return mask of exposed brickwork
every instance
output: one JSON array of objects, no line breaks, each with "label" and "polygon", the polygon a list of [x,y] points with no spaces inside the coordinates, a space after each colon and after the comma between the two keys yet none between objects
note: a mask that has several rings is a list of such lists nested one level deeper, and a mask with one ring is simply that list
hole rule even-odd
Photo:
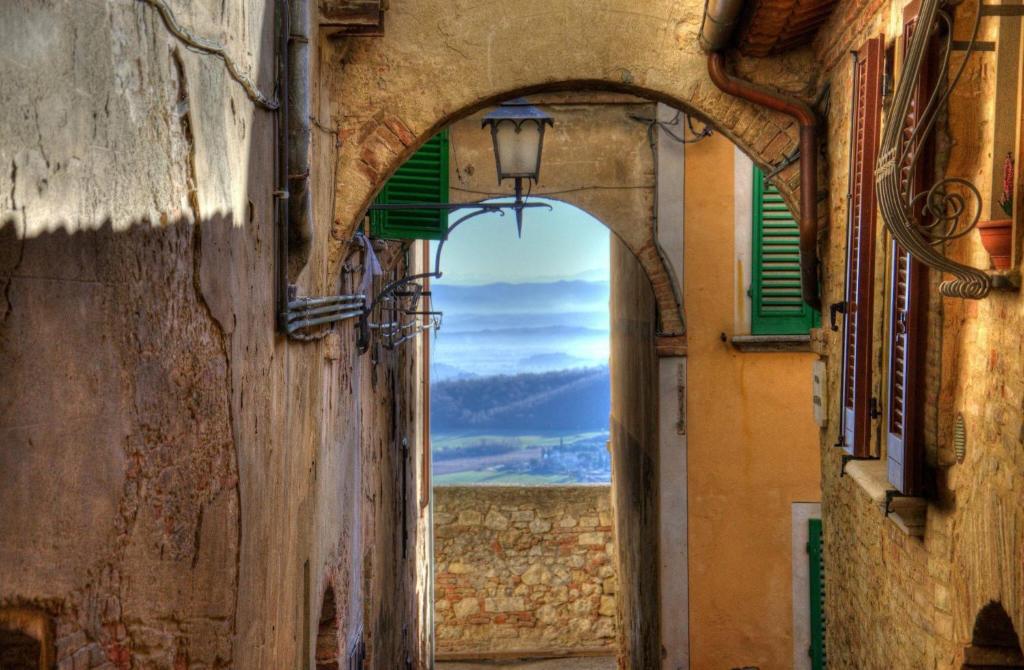
[{"label": "exposed brickwork", "polygon": [[440,487],[435,490],[435,609],[438,653],[486,653],[502,651],[569,652],[574,650],[615,649],[615,596],[618,584],[615,567],[610,494],[608,486],[548,487]]},{"label": "exposed brickwork", "polygon": [[[1024,348],[1019,335],[1024,326],[1024,302],[1018,294],[996,294],[980,302],[944,299],[934,294],[938,277],[932,277],[923,428],[931,489],[923,540],[905,535],[849,477],[839,477],[839,450],[833,449],[838,429],[838,365],[841,347],[837,334],[825,331],[830,366],[829,396],[833,412],[823,438],[823,512],[826,538],[828,646],[829,668],[889,668],[909,670],[959,668],[977,613],[991,600],[1002,603],[1019,633],[1024,627],[1024,450],[1021,416],[1024,399]],[[893,41],[902,23],[904,2],[897,0],[860,0],[842,3],[815,45],[833,89],[828,130],[831,226],[825,249],[825,305],[843,299],[850,94],[848,53],[882,30]],[[986,193],[992,150],[989,135],[992,94],[991,55],[974,55],[939,127],[939,169],[948,175],[969,178]],[[889,244],[880,219],[876,283],[875,350],[872,355],[875,398],[885,398],[885,282]],[[952,257],[984,268],[989,261],[974,233],[949,248]],[[957,464],[952,449],[953,421],[958,413],[964,414],[968,443],[965,463]],[[975,4],[966,2],[958,7],[956,37],[963,40]],[[876,438],[885,431],[884,418],[874,423],[873,452],[885,457],[885,445]]]}]

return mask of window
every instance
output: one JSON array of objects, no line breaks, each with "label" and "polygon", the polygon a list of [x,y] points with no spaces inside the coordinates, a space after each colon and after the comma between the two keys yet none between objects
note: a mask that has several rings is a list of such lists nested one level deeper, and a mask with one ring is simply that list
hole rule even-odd
[{"label": "window", "polygon": [[752,299],[751,330],[753,335],[802,335],[820,324],[820,314],[802,301],[800,282],[799,227],[776,188],[767,183],[761,170],[754,166],[753,182],[753,261],[751,295]]},{"label": "window", "polygon": [[[449,196],[449,148],[448,129],[442,131],[429,140],[406,161],[387,182],[375,201],[380,204],[433,203],[447,203]],[[423,209],[404,211],[371,211],[371,232],[376,237],[395,239],[421,239],[440,240],[448,233],[448,211]]]},{"label": "window", "polygon": [[[888,340],[888,384],[886,441],[888,478],[890,483],[904,495],[922,494],[924,454],[919,428],[921,409],[917,394],[923,385],[924,340],[928,301],[928,274],[926,266],[917,261],[894,241],[891,248],[889,284],[890,292],[887,318]],[[934,87],[933,73],[929,71],[927,59],[918,78],[917,88],[904,125],[905,142],[911,141],[920,113],[928,102]],[[930,151],[925,147],[916,165],[901,166],[901,173],[912,195],[923,192],[927,187],[931,164]],[[905,12],[902,48],[905,55],[917,21],[917,3],[912,3]],[[913,213],[916,225],[927,225],[926,213],[919,204]],[[899,154],[907,154],[906,145]]]},{"label": "window", "polygon": [[869,40],[856,54],[852,87],[851,154],[848,187],[848,228],[846,264],[845,313],[843,324],[843,363],[841,383],[842,426],[841,443],[850,454],[862,457],[870,454],[872,321],[873,313],[875,246],[877,208],[874,185],[874,168],[878,152],[884,39],[880,37]]}]

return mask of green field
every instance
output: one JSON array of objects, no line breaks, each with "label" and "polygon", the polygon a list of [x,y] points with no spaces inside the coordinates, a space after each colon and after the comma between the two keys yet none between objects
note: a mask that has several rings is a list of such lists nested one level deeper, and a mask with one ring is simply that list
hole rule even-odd
[{"label": "green field", "polygon": [[547,485],[572,483],[572,479],[568,476],[562,475],[534,475],[522,473],[509,474],[490,471],[464,471],[456,473],[435,476],[433,480],[435,485]]},{"label": "green field", "polygon": [[608,436],[607,432],[599,431],[580,433],[539,433],[527,435],[489,430],[487,434],[473,433],[448,433],[432,435],[433,479],[438,485],[542,485],[607,482],[609,475],[609,458],[605,446]]}]

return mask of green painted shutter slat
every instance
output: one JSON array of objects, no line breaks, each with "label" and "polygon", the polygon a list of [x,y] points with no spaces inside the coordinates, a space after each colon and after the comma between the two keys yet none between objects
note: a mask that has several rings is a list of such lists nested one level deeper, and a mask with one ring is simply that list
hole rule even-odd
[{"label": "green painted shutter slat", "polygon": [[782,335],[805,334],[812,328],[820,325],[820,314],[802,302],[800,285],[799,227],[776,188],[765,182],[762,171],[755,166],[753,178],[753,234],[752,301],[752,335]]},{"label": "green painted shutter slat", "polygon": [[825,632],[826,624],[824,604],[825,590],[825,574],[822,525],[821,519],[809,519],[809,538],[807,547],[809,563],[809,586],[811,637],[811,645],[808,652],[811,658],[813,670],[825,670],[826,666]]},{"label": "green painted shutter slat", "polygon": [[[428,141],[400,167],[385,185],[375,202],[382,204],[449,203],[449,139],[448,130],[443,130]],[[425,210],[381,211],[371,212],[371,230],[375,237],[394,239],[419,239],[440,240],[448,233],[448,212],[441,210]]]}]

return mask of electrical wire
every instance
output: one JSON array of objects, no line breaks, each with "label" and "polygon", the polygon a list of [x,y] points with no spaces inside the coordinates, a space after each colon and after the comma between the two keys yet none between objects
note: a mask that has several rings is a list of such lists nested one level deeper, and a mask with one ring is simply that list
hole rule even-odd
[{"label": "electrical wire", "polygon": [[249,75],[241,71],[219,43],[197,36],[178,22],[170,8],[164,0],[138,0],[156,9],[169,32],[189,47],[201,53],[217,57],[223,61],[231,78],[241,85],[249,99],[257,106],[266,110],[273,111],[279,109],[279,102],[262,93]]},{"label": "electrical wire", "polygon": [[680,125],[682,112],[677,110],[671,122],[666,122],[644,116],[629,114],[630,119],[647,124],[648,140],[652,147],[657,143],[653,132],[656,127],[663,131],[673,140],[682,144],[695,144],[712,135],[714,130],[707,123],[699,132],[694,128],[692,116],[686,115],[686,124],[693,138],[687,138],[683,135],[678,135],[671,129]]},{"label": "electrical wire", "polygon": [[[639,185],[625,185],[621,186],[599,185],[592,185],[554,191],[539,192],[533,197],[543,198],[549,196],[561,195],[571,193],[594,190],[627,190],[650,189],[654,188],[654,185],[641,184]],[[500,197],[509,197],[511,194],[504,192],[483,191],[452,186],[450,190],[476,195],[491,197],[495,198]]]}]

